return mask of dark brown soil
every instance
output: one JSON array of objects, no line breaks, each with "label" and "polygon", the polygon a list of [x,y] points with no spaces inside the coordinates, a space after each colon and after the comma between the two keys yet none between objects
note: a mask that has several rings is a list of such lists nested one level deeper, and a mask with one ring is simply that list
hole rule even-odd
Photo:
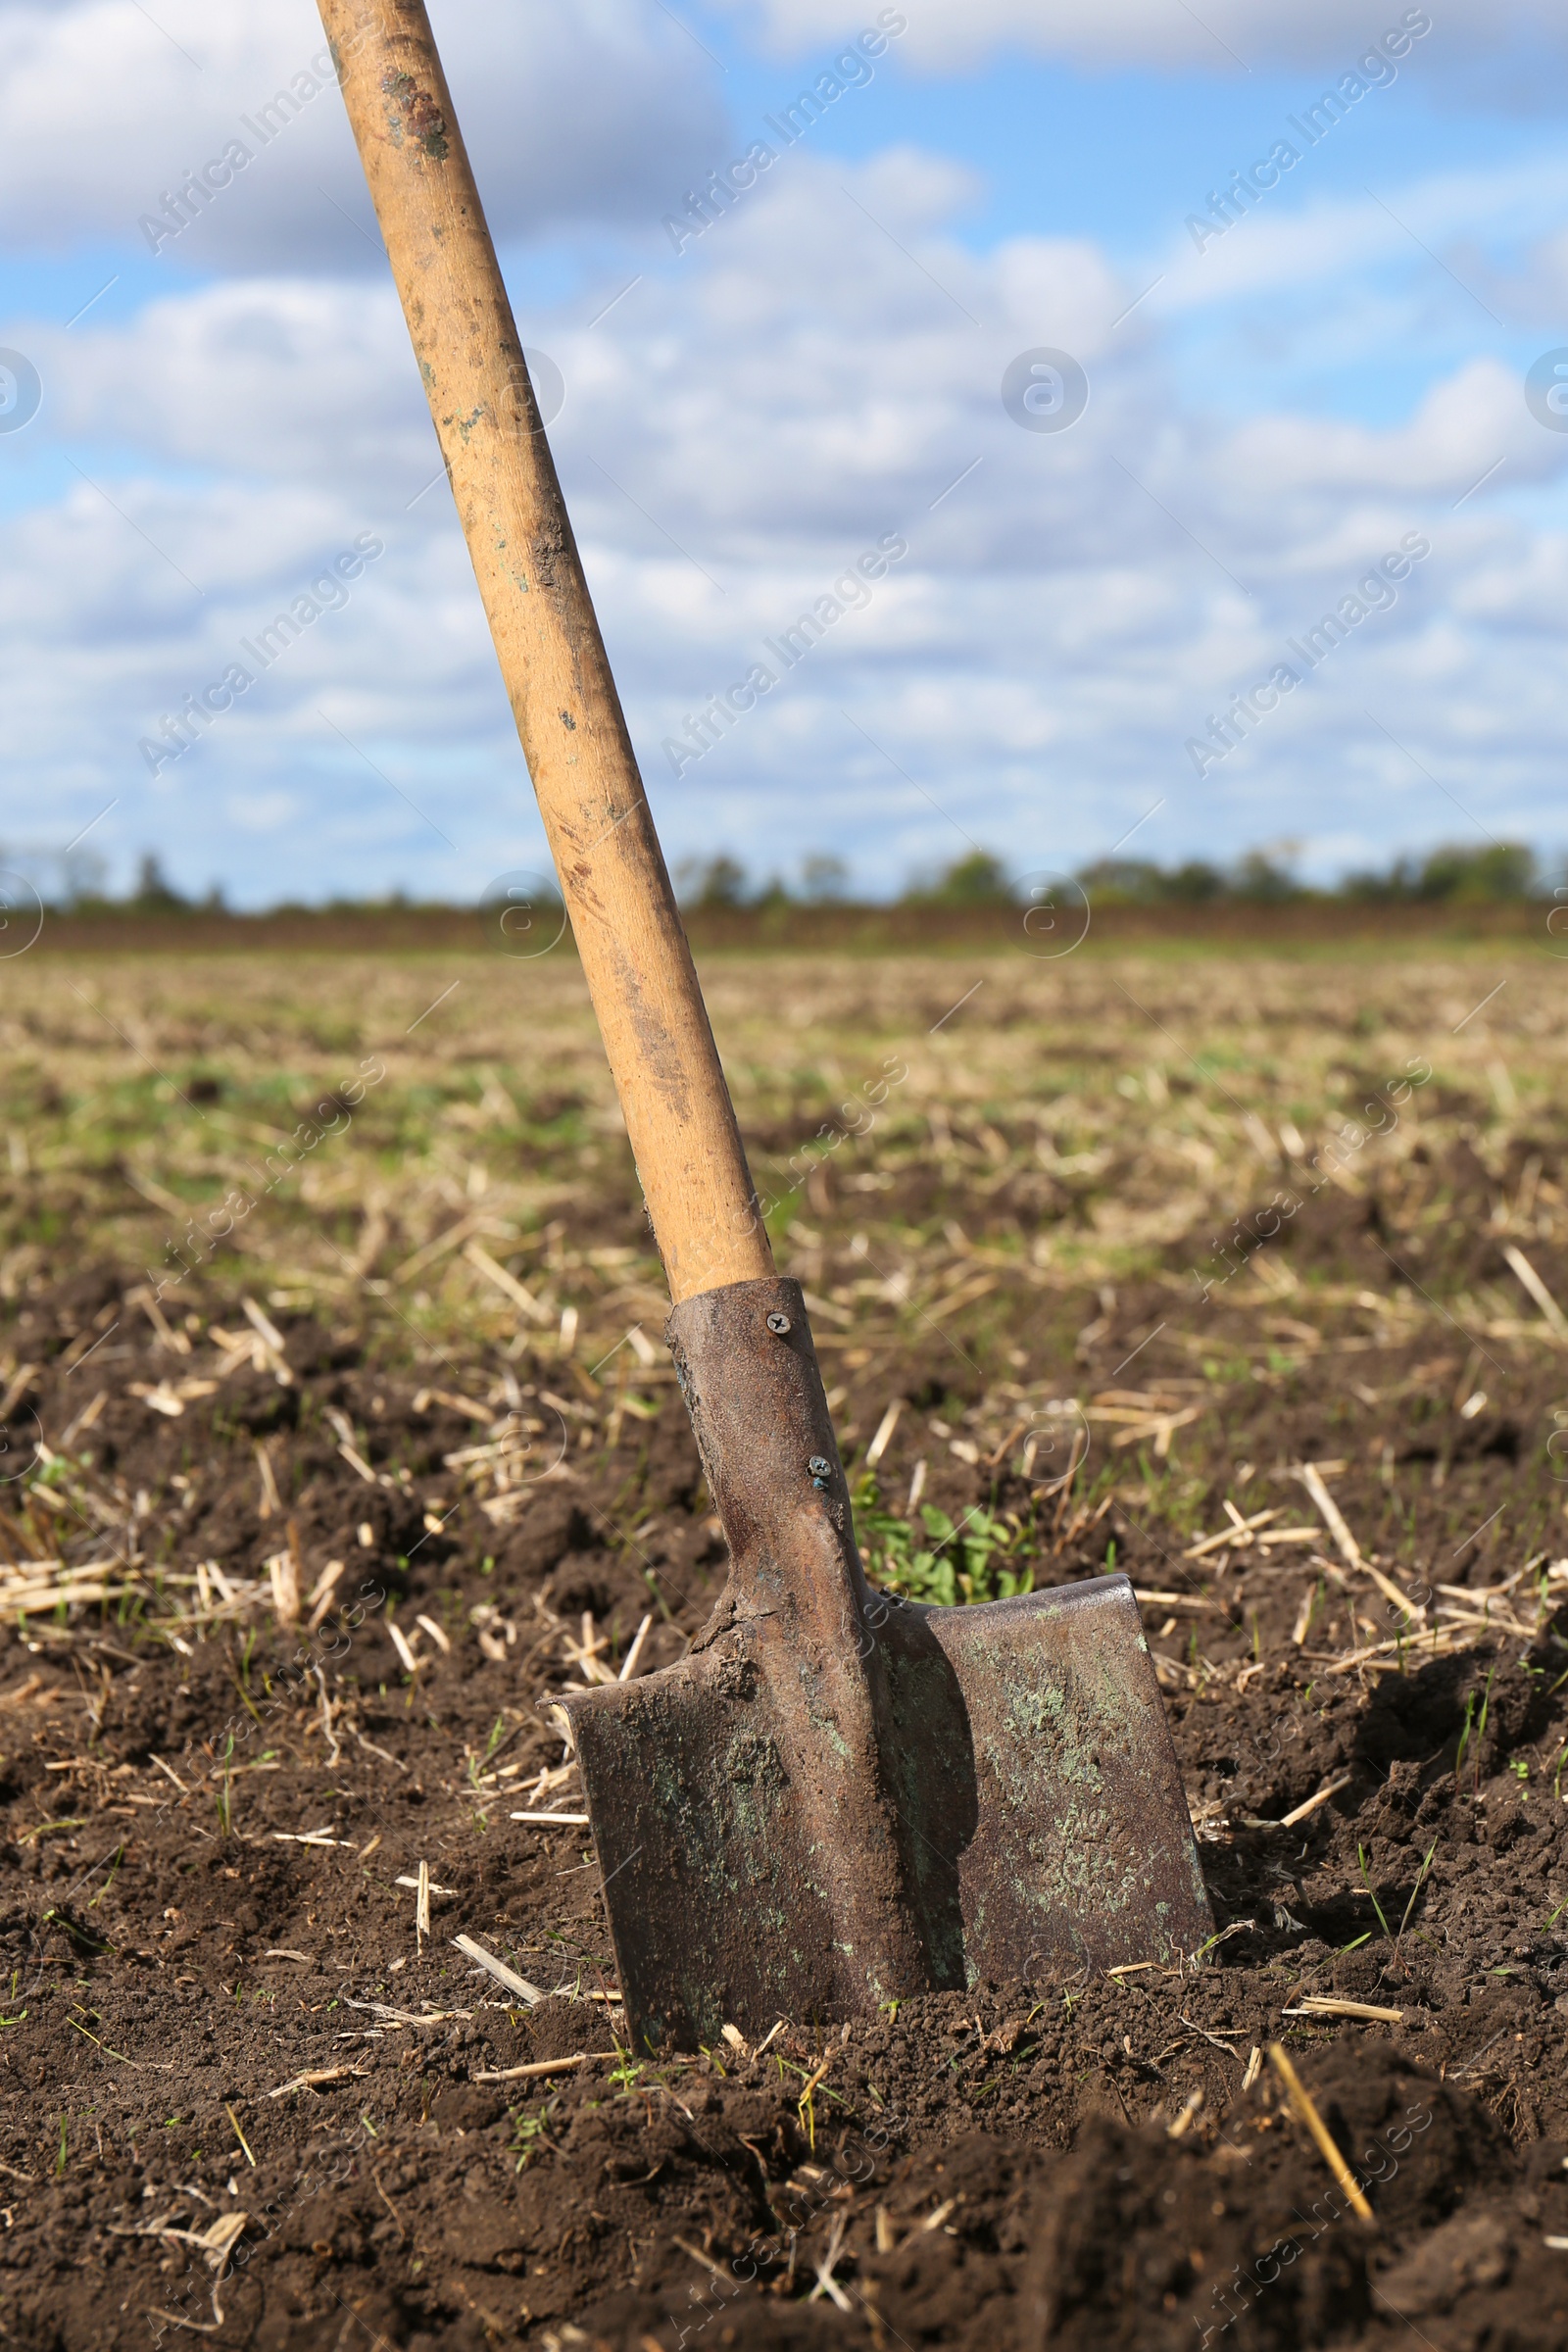
[{"label": "dark brown soil", "polygon": [[[611,1423],[611,1393],[554,1355],[404,1361],[390,1342],[276,1314],[290,1379],[263,1361],[220,1372],[239,1303],[199,1294],[167,1339],[108,1269],[25,1298],[7,1337],[55,1464],[40,1485],[0,1488],[0,1534],[12,1560],[122,1561],[111,1597],[14,1622],[1,1665],[0,2342],[75,2352],[207,2333],[217,2346],[461,2348],[528,2342],[644,2352],[758,2344],[1075,2348],[1424,2346],[1556,2351],[1568,2341],[1568,1813],[1561,1802],[1568,1594],[1548,1579],[1562,1495],[1544,1449],[1558,1375],[1543,1351],[1489,1341],[1486,1402],[1466,1413],[1468,1338],[1445,1346],[1355,1301],[1394,1285],[1364,1206],[1333,1195],[1291,1235],[1298,1269],[1325,1252],[1345,1275],[1328,1309],[1286,1306],[1267,1345],[1220,1291],[1197,1312],[1182,1253],[1149,1295],[1019,1297],[1020,1351],[1102,1398],[1141,1377],[1155,1407],[1200,1397],[1206,1418],[1113,1456],[1121,1483],[1056,1495],[940,1444],[982,1402],[967,1355],[843,1347],[841,1420],[864,1445],[890,1395],[907,1399],[880,1471],[888,1497],[930,1456],[927,1500],[1016,1514],[1040,1583],[1128,1567],[1147,1603],[1223,1939],[1186,1971],[1057,1977],[912,2000],[850,2029],[786,2025],[768,2046],[651,2065],[613,2047],[612,1971],[587,1834],[516,1822],[514,1811],[573,1805],[547,1704],[590,1628],[612,1668],[650,1612],[639,1671],[676,1657],[724,1571],[678,1400],[666,1383]],[[1223,1504],[1314,1517],[1292,1463],[1327,1458],[1348,1522],[1398,1579],[1480,1593],[1538,1551],[1547,1558],[1467,1648],[1379,1673],[1334,1668],[1397,1623],[1369,1581],[1336,1576],[1305,1548],[1182,1558]],[[447,1462],[512,1409],[545,1425],[522,1508],[488,1514]],[[348,1563],[315,1635],[172,1579],[218,1559],[232,1585],[282,1557],[303,1609],[331,1559]],[[1257,2050],[1284,2043],[1375,2210],[1358,2222]],[[455,1948],[470,1936],[551,1997],[529,2007]],[[1398,2010],[1398,2024],[1297,2013],[1309,1994]],[[586,2063],[553,2077],[482,2078],[578,2052]],[[1120,1364],[1161,1315],[1176,1327],[1127,1373]],[[1270,1826],[1334,1781],[1344,1786],[1293,1829]],[[430,1876],[430,1936],[416,1936],[419,1866]]]}]

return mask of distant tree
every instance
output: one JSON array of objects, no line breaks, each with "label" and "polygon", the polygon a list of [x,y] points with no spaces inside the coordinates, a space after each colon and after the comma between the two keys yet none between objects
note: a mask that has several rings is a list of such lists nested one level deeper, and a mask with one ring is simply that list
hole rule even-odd
[{"label": "distant tree", "polygon": [[1203,860],[1188,860],[1165,875],[1162,895],[1168,900],[1191,904],[1208,903],[1227,895],[1227,878],[1216,868]]},{"label": "distant tree", "polygon": [[1288,867],[1278,862],[1263,849],[1246,853],[1234,867],[1230,882],[1231,891],[1235,896],[1249,900],[1276,903],[1299,896],[1299,885]]},{"label": "distant tree", "polygon": [[1151,861],[1106,857],[1079,869],[1077,878],[1093,901],[1102,905],[1154,903],[1168,896],[1168,878],[1161,867]]},{"label": "distant tree", "polygon": [[1415,896],[1418,870],[1412,859],[1397,858],[1385,870],[1368,869],[1352,871],[1344,876],[1339,886],[1339,895],[1353,902],[1386,903],[1406,900]]},{"label": "distant tree", "polygon": [[808,905],[825,905],[840,901],[845,897],[849,878],[849,868],[844,859],[833,854],[818,853],[806,857],[802,866],[803,895]]},{"label": "distant tree", "polygon": [[1387,869],[1352,872],[1340,884],[1343,896],[1365,902],[1495,902],[1528,897],[1540,887],[1542,876],[1533,851],[1518,843],[1494,843],[1479,848],[1466,844],[1440,845],[1421,859],[1408,856],[1397,857]]},{"label": "distant tree", "polygon": [[61,854],[63,902],[72,906],[103,903],[108,877],[107,862],[103,857],[91,849],[81,849],[74,845]]},{"label": "distant tree", "polygon": [[139,860],[137,881],[131,902],[141,910],[152,912],[168,912],[186,909],[188,902],[177,893],[165,876],[159,857],[154,853],[145,853]]},{"label": "distant tree", "polygon": [[678,894],[683,903],[701,907],[717,908],[736,908],[746,905],[748,876],[745,867],[728,855],[722,853],[707,860],[687,859],[677,868],[676,879]]},{"label": "distant tree", "polygon": [[1217,867],[1194,859],[1170,870],[1149,860],[1105,858],[1080,869],[1077,878],[1093,901],[1104,905],[1150,905],[1172,902],[1192,904],[1209,902],[1227,894],[1227,878]]},{"label": "distant tree", "polygon": [[1015,896],[1002,860],[991,853],[978,848],[944,869],[933,885],[912,888],[906,896],[909,903],[961,907],[1012,903]]},{"label": "distant tree", "polygon": [[1416,886],[1416,895],[1429,901],[1496,901],[1528,897],[1539,878],[1535,854],[1526,846],[1514,843],[1494,843],[1483,848],[1446,844],[1433,851],[1422,863]]}]

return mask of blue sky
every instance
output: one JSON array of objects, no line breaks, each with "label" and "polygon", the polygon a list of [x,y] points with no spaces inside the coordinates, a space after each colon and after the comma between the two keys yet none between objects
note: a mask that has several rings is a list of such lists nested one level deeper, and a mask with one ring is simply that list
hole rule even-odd
[{"label": "blue sky", "polygon": [[[811,0],[472,5],[432,10],[524,332],[565,382],[555,445],[658,818],[673,862],[726,849],[761,875],[834,850],[871,893],[984,843],[1024,871],[1070,869],[1119,842],[1167,859],[1285,842],[1322,876],[1445,839],[1521,838],[1559,853],[1568,436],[1525,402],[1531,364],[1568,341],[1568,31],[1533,0],[1425,12],[1341,0],[1111,0],[1095,16],[1057,0],[933,0],[899,11]],[[38,368],[42,406],[0,443],[8,736],[0,767],[0,842],[22,866],[82,834],[122,885],[147,849],[190,891],[220,884],[238,905],[401,888],[466,899],[543,843],[416,379],[335,89],[323,85],[192,225],[152,253],[140,223],[323,45],[307,0],[75,0],[0,8],[0,58],[23,128],[3,159],[1,344]],[[873,67],[723,220],[676,253],[661,221],[880,16],[894,27]],[[298,644],[175,760],[161,725],[362,536],[384,549]],[[687,722],[879,539],[906,549],[721,743],[696,757]],[[1386,34],[1404,52],[1244,216],[1198,246],[1187,223]],[[1065,432],[1021,431],[1001,399],[1007,363],[1032,350],[1065,351],[1085,371],[1088,408]],[[1286,649],[1346,601],[1362,609],[1315,666]],[[1428,546],[1389,590],[1357,587],[1412,537]]]}]

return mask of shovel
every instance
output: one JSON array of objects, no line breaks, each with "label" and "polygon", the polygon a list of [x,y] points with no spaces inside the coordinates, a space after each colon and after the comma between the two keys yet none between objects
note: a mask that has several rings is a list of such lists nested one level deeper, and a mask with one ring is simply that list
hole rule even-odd
[{"label": "shovel", "polygon": [[926,1608],[867,1587],[801,1286],[778,1275],[505,289],[421,0],[320,0],[320,6],[618,1095],[673,1302],[667,1336],[732,1564],[719,1604],[679,1664],[567,1699],[634,2046],[653,2051],[713,2042],[727,2023],[752,2035],[776,2021],[843,2019],[922,1990],[1192,1954],[1214,1931],[1163,1705],[1128,1579],[1115,1575],[982,1606]]}]

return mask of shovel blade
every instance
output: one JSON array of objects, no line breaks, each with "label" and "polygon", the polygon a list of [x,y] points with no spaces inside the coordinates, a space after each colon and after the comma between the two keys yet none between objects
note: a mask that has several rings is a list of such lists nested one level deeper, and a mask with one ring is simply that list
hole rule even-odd
[{"label": "shovel blade", "polygon": [[890,1656],[896,1802],[912,1829],[911,1865],[929,1885],[925,1915],[938,1934],[956,1910],[961,1923],[963,1982],[1025,1977],[1047,1964],[1108,1966],[1192,1952],[1213,1935],[1213,1924],[1169,1727],[1130,1581],[1119,1574],[975,1607],[891,1609],[884,1636]]},{"label": "shovel blade", "polygon": [[780,2015],[820,2018],[866,2005],[844,1950],[834,1853],[817,1837],[787,1758],[791,1743],[756,1643],[743,1632],[663,1671],[575,1699],[571,1719],[603,1880],[619,1982],[635,2049],[691,2048],[716,2041],[726,2021],[756,2033]]},{"label": "shovel blade", "polygon": [[987,1605],[932,1610],[874,1594],[868,1623],[887,1668],[889,1696],[882,1782],[903,1830],[917,1965],[894,1965],[864,1933],[858,1886],[792,1789],[790,1690],[776,1647],[748,1629],[662,1673],[574,1699],[571,1710],[629,2025],[639,2050],[710,2043],[726,2022],[759,2034],[783,2014],[798,2020],[855,2015],[895,1994],[1022,1977],[1055,1964],[1107,1966],[1193,1952],[1214,1931],[1164,1710],[1128,1579],[1118,1576]]}]

